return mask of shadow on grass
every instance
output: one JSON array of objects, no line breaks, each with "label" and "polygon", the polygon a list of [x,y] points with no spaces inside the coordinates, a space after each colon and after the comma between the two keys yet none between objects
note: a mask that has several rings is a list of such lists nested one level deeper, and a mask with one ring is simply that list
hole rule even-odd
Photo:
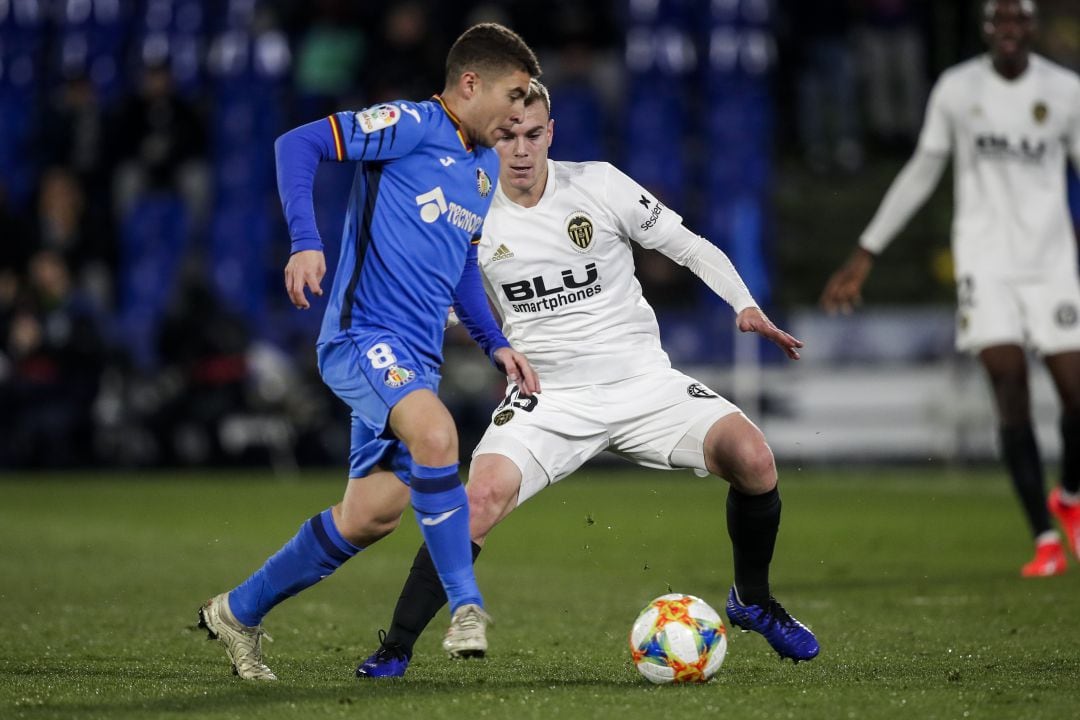
[{"label": "shadow on grass", "polygon": [[[629,688],[641,684],[624,679],[538,677],[530,679],[491,679],[468,677],[457,679],[424,679],[421,683],[398,679],[373,682],[357,681],[314,687],[287,680],[275,683],[252,683],[233,678],[207,683],[203,679],[193,680],[190,673],[156,674],[85,668],[79,673],[94,680],[87,685],[100,685],[102,701],[88,701],[82,697],[66,699],[24,699],[9,707],[16,711],[7,717],[43,718],[48,717],[75,717],[140,718],[178,712],[200,716],[230,715],[237,712],[257,717],[291,709],[293,717],[300,712],[295,706],[356,706],[369,710],[385,706],[398,710],[405,704],[432,707],[461,698],[471,700],[480,695],[518,695],[530,691],[575,693],[583,689],[625,692]],[[149,684],[146,694],[140,697],[117,697],[123,694],[140,694],[138,685]],[[9,671],[0,675],[38,675],[31,671],[13,673]]]},{"label": "shadow on grass", "polygon": [[[820,579],[810,581],[802,580],[773,582],[783,594],[812,594],[819,591],[824,591],[831,595],[838,591],[879,590],[894,590],[909,595],[917,589],[935,592],[948,592],[960,589],[972,590],[1005,584],[1009,586],[1024,582],[1031,584],[1031,580],[1022,580],[1017,570],[1010,567],[997,571],[988,569],[984,570],[915,575],[902,572],[884,573],[878,570],[861,574],[851,574],[823,573]],[[1055,582],[1068,582],[1065,576],[1061,578],[1048,578],[1035,580],[1040,583]],[[862,572],[857,568],[851,568],[851,573]]]}]

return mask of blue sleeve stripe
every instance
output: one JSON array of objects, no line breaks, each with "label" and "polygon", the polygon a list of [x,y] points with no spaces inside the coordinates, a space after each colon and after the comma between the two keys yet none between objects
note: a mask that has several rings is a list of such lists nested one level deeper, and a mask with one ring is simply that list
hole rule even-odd
[{"label": "blue sleeve stripe", "polygon": [[355,254],[353,270],[341,303],[341,313],[339,323],[339,330],[348,330],[352,325],[352,318],[356,290],[358,285],[365,256],[372,242],[372,225],[382,172],[382,166],[364,164],[364,192],[362,216],[356,218]]}]

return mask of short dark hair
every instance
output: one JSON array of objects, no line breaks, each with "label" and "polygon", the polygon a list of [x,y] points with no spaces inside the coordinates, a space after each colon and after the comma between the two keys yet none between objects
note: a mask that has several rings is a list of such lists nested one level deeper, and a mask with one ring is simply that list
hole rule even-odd
[{"label": "short dark hair", "polygon": [[526,107],[538,101],[542,104],[549,115],[551,114],[551,103],[549,91],[538,79],[532,78],[530,81],[527,94],[524,101]]},{"label": "short dark hair", "polygon": [[[1031,17],[1036,17],[1038,12],[1037,6],[1034,0],[1018,0],[1018,4],[1021,6],[1021,10],[1027,15]],[[991,20],[997,7],[999,0],[986,0],[983,5],[983,14],[984,20]]]},{"label": "short dark hair", "polygon": [[495,23],[480,23],[469,28],[455,41],[448,54],[446,62],[446,84],[450,85],[465,72],[472,71],[482,74],[510,72],[523,69],[530,77],[538,77],[541,73],[540,65],[534,53],[519,35],[505,26]]}]

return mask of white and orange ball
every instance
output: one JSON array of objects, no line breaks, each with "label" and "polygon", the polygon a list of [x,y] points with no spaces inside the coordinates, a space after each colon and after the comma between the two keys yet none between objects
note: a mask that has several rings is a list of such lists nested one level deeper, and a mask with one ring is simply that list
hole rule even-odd
[{"label": "white and orange ball", "polygon": [[657,598],[641,611],[631,630],[629,641],[633,661],[638,671],[649,681],[656,684],[706,682],[714,676],[723,662],[727,649],[726,630],[718,613],[702,599],[691,595],[672,593]]}]

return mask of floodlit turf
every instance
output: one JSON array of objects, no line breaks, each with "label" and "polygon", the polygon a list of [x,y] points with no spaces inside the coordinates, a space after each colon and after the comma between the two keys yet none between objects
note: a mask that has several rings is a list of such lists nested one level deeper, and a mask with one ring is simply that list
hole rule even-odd
[{"label": "floodlit turf", "polygon": [[720,609],[731,581],[731,557],[725,528],[724,487],[683,473],[586,471],[523,506],[492,535],[478,567],[489,609],[496,619],[488,660],[451,663],[437,651],[447,615],[437,616],[404,681],[359,682],[352,670],[377,644],[376,632],[386,625],[420,536],[410,513],[396,534],[356,558],[331,579],[279,607],[268,619],[268,662],[283,680],[258,686],[232,678],[223,652],[193,627],[200,602],[240,581],[296,530],[301,521],[335,501],[343,488],[335,473],[314,474],[289,482],[216,472],[168,475],[0,477],[0,718],[515,718],[956,718],[1072,718],[1080,710],[1080,571],[1074,561],[1065,577],[1022,581],[1017,570],[1031,554],[1018,510],[1001,473],[908,469],[783,472],[784,519],[773,572],[774,594],[815,631],[823,648],[819,659],[796,666],[778,661],[760,636],[731,633],[727,659],[715,681],[703,686],[651,687],[631,667],[625,640],[636,613],[647,601],[670,590],[698,594]]}]

